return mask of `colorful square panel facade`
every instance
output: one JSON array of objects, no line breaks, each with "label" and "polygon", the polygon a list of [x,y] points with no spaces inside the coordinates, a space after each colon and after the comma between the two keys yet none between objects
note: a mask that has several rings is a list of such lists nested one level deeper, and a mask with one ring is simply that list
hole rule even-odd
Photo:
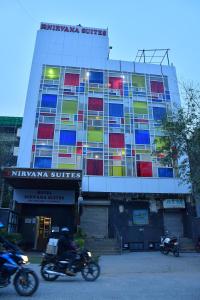
[{"label": "colorful square panel facade", "polygon": [[123,72],[67,67],[50,66],[44,65],[42,74],[37,107],[32,152],[32,167],[39,168],[82,169],[84,175],[95,176],[163,177],[174,177],[175,173],[171,165],[164,166],[160,160],[166,153],[160,153],[164,148],[165,138],[161,122],[171,114],[171,94],[168,87],[168,78],[164,76]]}]

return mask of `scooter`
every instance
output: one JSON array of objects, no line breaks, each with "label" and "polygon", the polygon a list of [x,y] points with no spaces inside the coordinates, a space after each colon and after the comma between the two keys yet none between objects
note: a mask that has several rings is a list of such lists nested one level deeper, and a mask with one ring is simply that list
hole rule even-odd
[{"label": "scooter", "polygon": [[161,238],[160,251],[165,255],[166,255],[170,252],[172,252],[175,257],[178,257],[179,255],[179,245],[177,237],[171,237],[167,234],[169,233],[167,231],[166,234],[163,236]]},{"label": "scooter", "polygon": [[[21,296],[31,296],[37,290],[39,283],[38,277],[34,271],[28,268],[25,268],[24,265],[28,263],[28,258],[18,247],[2,237],[0,237],[0,241],[3,246],[5,250],[0,252],[0,288],[3,288],[7,286],[11,283],[11,277],[15,274],[13,282],[16,292]],[[0,221],[0,229],[4,226]]]}]

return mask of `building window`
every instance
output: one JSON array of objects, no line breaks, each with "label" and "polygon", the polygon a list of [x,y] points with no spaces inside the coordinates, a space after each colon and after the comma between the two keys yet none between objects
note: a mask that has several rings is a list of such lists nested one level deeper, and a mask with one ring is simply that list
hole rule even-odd
[{"label": "building window", "polygon": [[69,114],[76,114],[77,112],[77,101],[63,101],[62,108],[62,113]]},{"label": "building window", "polygon": [[35,157],[34,169],[35,168],[51,168],[51,165],[52,159],[48,157]]},{"label": "building window", "polygon": [[91,71],[89,73],[89,83],[103,84],[103,72],[99,72]]},{"label": "building window", "polygon": [[39,124],[38,129],[38,136],[37,134],[38,139],[53,139],[54,137],[54,125],[52,124]]},{"label": "building window", "polygon": [[87,137],[89,142],[103,142],[103,130],[101,129],[97,130],[93,129],[89,129],[88,132]]},{"label": "building window", "polygon": [[158,168],[158,176],[161,177],[173,177],[173,168]]},{"label": "building window", "polygon": [[65,130],[61,130],[60,133],[60,145],[76,145],[76,131]]},{"label": "building window", "polygon": [[88,100],[88,110],[101,111],[103,111],[103,99],[101,98],[95,98],[89,97]]},{"label": "building window", "polygon": [[153,107],[153,114],[154,120],[159,121],[161,121],[165,119],[166,117],[166,108],[162,107]]},{"label": "building window", "polygon": [[43,94],[42,97],[41,103],[41,107],[43,107],[56,108],[57,104],[57,95],[51,94]]},{"label": "building window", "polygon": [[98,175],[102,176],[103,174],[103,160],[88,159],[87,162],[87,175]]},{"label": "building window", "polygon": [[151,92],[154,93],[164,93],[164,87],[163,82],[155,81],[151,81]]},{"label": "building window", "polygon": [[79,74],[75,74],[67,73],[65,75],[64,81],[64,85],[71,86],[79,86]]},{"label": "building window", "polygon": [[110,133],[109,136],[109,147],[112,148],[124,148],[125,146],[124,138],[124,134],[118,133]]},{"label": "building window", "polygon": [[108,175],[113,176],[125,176],[125,167],[123,166],[114,166],[110,167],[110,174]]},{"label": "building window", "polygon": [[60,68],[46,67],[44,70],[44,79],[49,80],[58,80],[60,75]]},{"label": "building window", "polygon": [[137,164],[137,176],[140,177],[152,177],[152,162],[146,162],[138,161]]},{"label": "building window", "polygon": [[138,144],[150,144],[150,139],[149,130],[135,130],[135,143]]},{"label": "building window", "polygon": [[134,209],[133,212],[133,224],[136,225],[145,225],[149,224],[149,218],[148,209]]},{"label": "building window", "polygon": [[118,104],[110,103],[109,106],[109,116],[119,117],[123,117],[123,106],[122,104]]},{"label": "building window", "polygon": [[145,88],[145,77],[140,75],[133,75],[132,78],[132,85],[137,88]]},{"label": "building window", "polygon": [[112,89],[122,89],[123,85],[123,79],[120,77],[109,77],[109,88]]},{"label": "building window", "polygon": [[146,102],[136,101],[133,102],[134,112],[136,114],[148,114],[148,107]]}]

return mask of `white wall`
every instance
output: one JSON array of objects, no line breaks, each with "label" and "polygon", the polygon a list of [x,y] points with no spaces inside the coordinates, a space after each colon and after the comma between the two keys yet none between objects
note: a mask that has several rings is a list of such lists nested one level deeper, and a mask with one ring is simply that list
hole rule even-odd
[{"label": "white wall", "polygon": [[87,176],[83,176],[82,189],[85,192],[98,192],[133,193],[162,193],[171,194],[169,193],[176,194],[189,194],[189,187],[181,183],[180,180],[173,178],[146,178],[124,177],[119,177]]}]

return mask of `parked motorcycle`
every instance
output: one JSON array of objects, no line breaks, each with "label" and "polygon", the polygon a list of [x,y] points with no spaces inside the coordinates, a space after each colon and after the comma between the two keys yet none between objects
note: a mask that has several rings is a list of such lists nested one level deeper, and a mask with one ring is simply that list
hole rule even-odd
[{"label": "parked motorcycle", "polygon": [[100,273],[100,267],[98,263],[93,260],[91,252],[86,250],[81,251],[81,252],[76,254],[76,258],[70,268],[71,269],[68,268],[69,264],[69,259],[61,260],[55,255],[45,253],[41,264],[41,274],[43,278],[47,281],[52,281],[56,280],[59,276],[74,276],[79,272],[81,272],[82,277],[87,281],[94,281],[99,277]]},{"label": "parked motorcycle", "polygon": [[[0,288],[3,288],[7,286],[11,283],[11,277],[15,274],[13,282],[16,292],[21,296],[31,296],[37,290],[39,283],[38,277],[34,271],[28,268],[25,268],[24,265],[28,263],[28,257],[15,245],[5,239],[1,237],[1,242],[5,251],[0,251]],[[1,224],[0,222],[0,227],[2,227]]]},{"label": "parked motorcycle", "polygon": [[161,241],[160,248],[161,253],[165,254],[166,255],[170,252],[172,252],[174,256],[178,257],[179,255],[179,246],[178,239],[175,237],[171,237],[167,234],[169,233],[167,231],[165,235],[161,237]]},{"label": "parked motorcycle", "polygon": [[195,248],[196,252],[200,253],[200,238],[199,236],[195,245]]}]

